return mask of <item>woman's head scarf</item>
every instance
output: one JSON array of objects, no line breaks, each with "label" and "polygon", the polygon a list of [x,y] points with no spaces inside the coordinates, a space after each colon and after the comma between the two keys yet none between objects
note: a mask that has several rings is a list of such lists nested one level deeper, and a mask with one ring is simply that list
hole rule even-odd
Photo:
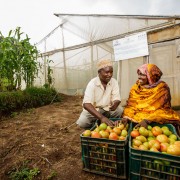
[{"label": "woman's head scarf", "polygon": [[140,71],[141,73],[146,75],[150,86],[154,84],[159,81],[163,73],[161,71],[156,65],[152,64],[144,64],[138,68],[137,73]]}]

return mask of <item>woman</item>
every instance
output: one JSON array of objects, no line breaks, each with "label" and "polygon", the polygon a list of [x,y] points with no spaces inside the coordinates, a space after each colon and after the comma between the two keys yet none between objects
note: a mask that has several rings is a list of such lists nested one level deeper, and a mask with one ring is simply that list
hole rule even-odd
[{"label": "woman", "polygon": [[124,118],[130,119],[130,120],[143,126],[147,126],[147,123],[150,123],[151,121],[159,123],[174,123],[179,124],[180,122],[180,118],[178,114],[174,111],[172,110],[171,105],[171,99],[170,90],[168,86],[164,81],[160,80],[162,73],[161,71],[156,65],[152,64],[145,64],[141,66],[140,66],[137,71],[138,75],[138,79],[136,83],[137,84],[134,84],[130,91],[129,98],[127,102],[127,105],[124,110],[123,117]]}]

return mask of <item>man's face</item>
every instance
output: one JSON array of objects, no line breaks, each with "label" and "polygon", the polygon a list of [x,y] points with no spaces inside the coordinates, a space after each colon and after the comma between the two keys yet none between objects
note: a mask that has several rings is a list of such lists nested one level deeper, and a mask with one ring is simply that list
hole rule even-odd
[{"label": "man's face", "polygon": [[107,83],[110,81],[113,75],[113,67],[109,66],[104,68],[103,67],[100,71],[99,69],[99,77],[102,82]]}]

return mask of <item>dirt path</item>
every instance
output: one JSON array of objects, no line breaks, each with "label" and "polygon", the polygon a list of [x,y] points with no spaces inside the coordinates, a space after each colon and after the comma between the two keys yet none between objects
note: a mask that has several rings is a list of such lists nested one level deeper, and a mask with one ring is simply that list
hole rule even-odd
[{"label": "dirt path", "polygon": [[[27,163],[30,168],[39,167],[40,173],[36,179],[46,180],[55,172],[56,176],[50,179],[65,180],[94,180],[92,179],[101,180],[111,180],[112,178],[105,177],[82,171],[81,151],[80,134],[84,131],[74,124],[73,124],[79,116],[82,109],[81,102],[82,104],[82,98],[77,96],[64,96],[64,100],[61,102],[38,108],[29,110],[28,112],[22,113],[12,118],[7,118],[0,121],[0,179],[4,180],[8,179],[8,175],[13,169],[18,168],[23,164]],[[64,127],[72,125],[68,130],[62,130]]]}]

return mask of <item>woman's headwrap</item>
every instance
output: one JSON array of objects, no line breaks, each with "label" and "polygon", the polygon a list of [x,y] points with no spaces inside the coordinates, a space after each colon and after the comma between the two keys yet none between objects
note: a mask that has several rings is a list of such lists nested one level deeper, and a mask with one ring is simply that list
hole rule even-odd
[{"label": "woman's headwrap", "polygon": [[140,71],[141,73],[146,75],[149,83],[149,85],[153,85],[155,83],[159,81],[163,73],[161,71],[156,65],[152,64],[144,64],[138,68],[137,73]]},{"label": "woman's headwrap", "polygon": [[110,60],[100,60],[97,64],[97,70],[99,70],[106,67],[111,66],[112,68],[113,64],[112,66],[112,61]]}]

